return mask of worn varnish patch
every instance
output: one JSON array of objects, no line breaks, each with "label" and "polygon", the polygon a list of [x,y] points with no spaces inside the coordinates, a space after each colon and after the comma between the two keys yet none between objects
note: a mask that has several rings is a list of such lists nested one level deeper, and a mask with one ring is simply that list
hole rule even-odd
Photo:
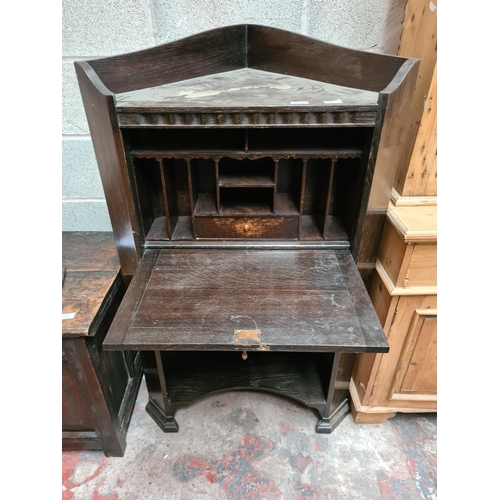
[{"label": "worn varnish patch", "polygon": [[241,344],[245,345],[251,343],[260,343],[261,330],[256,329],[254,330],[234,330],[234,344],[237,345]]}]

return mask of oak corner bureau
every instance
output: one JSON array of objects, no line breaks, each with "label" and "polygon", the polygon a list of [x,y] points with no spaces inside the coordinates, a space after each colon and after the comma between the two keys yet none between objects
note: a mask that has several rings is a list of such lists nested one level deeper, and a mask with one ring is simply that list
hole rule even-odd
[{"label": "oak corner bureau", "polygon": [[209,393],[230,390],[264,390],[294,399],[318,412],[317,432],[330,433],[349,412],[349,382],[355,353],[384,353],[390,348],[366,290],[373,270],[397,164],[409,159],[413,130],[407,114],[418,71],[418,60],[352,50],[275,28],[245,24],[219,28],[134,53],[74,63],[110,215],[121,266],[128,289],[103,344],[106,350],[140,351],[149,395],[146,411],[164,431],[178,432],[175,409]]}]

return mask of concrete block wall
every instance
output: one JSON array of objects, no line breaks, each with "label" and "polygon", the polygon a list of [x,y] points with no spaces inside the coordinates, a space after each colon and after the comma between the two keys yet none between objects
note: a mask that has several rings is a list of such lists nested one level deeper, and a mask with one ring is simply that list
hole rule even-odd
[{"label": "concrete block wall", "polygon": [[404,5],[404,0],[112,0],[63,0],[62,67],[62,218],[63,231],[110,231],[111,226],[92,145],[74,70],[73,61],[119,54],[142,49],[181,38],[206,30],[226,25],[245,23],[268,25],[311,36],[329,42],[353,48],[366,50],[391,51],[380,47],[386,27],[386,22],[395,3]]}]

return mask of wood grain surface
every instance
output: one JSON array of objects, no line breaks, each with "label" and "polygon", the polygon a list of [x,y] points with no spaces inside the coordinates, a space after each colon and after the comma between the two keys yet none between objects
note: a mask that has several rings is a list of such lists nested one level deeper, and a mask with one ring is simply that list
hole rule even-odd
[{"label": "wood grain surface", "polygon": [[249,350],[316,351],[343,351],[348,352],[387,351],[387,343],[365,288],[349,253],[324,250],[277,251],[269,250],[147,250],[104,344],[111,348],[181,350],[231,350],[243,348],[234,344],[234,330],[262,330],[260,342],[244,348]]},{"label": "wood grain surface", "polygon": [[67,267],[67,272],[80,271],[96,271],[117,272],[120,268],[119,260],[112,233],[110,232],[62,232],[62,263]]},{"label": "wood grain surface", "polygon": [[62,313],[68,315],[75,315],[62,320],[62,337],[77,336],[90,336],[94,335],[108,308],[115,297],[122,283],[118,256],[112,233],[106,232],[62,232],[62,264],[67,267],[66,274],[62,287]]},{"label": "wood grain surface", "polygon": [[133,181],[128,177],[127,162],[124,152],[123,140],[118,127],[113,96],[103,85],[88,62],[75,62],[75,68],[98,166],[118,252],[122,274],[128,279],[134,272],[141,255],[140,234],[143,230],[134,205]]},{"label": "wood grain surface", "polygon": [[[298,217],[239,217],[195,218],[195,236],[200,239],[207,238],[225,238],[229,239],[240,238],[298,239],[298,226],[299,218]],[[222,213],[232,213],[228,210],[221,210]]]},{"label": "wood grain surface", "polygon": [[142,108],[152,104],[156,109],[185,108],[222,108],[241,107],[242,102],[247,107],[288,107],[304,101],[313,106],[322,106],[326,108],[352,106],[371,106],[376,109],[378,94],[373,92],[315,81],[308,78],[302,78],[249,68],[245,68],[228,72],[209,75],[193,79],[122,93],[116,95],[117,109],[120,113],[131,108]]},{"label": "wood grain surface", "polygon": [[220,73],[246,67],[246,25],[237,25],[211,30],[165,44],[131,53],[90,61],[91,66],[99,75],[105,86],[115,94],[202,76],[214,73]]},{"label": "wood grain surface", "polygon": [[248,25],[248,67],[266,71],[270,71],[302,77],[338,85],[379,92],[386,88],[406,59],[393,56],[384,56],[363,51],[355,50],[331,44],[312,38],[282,30],[258,25]]}]

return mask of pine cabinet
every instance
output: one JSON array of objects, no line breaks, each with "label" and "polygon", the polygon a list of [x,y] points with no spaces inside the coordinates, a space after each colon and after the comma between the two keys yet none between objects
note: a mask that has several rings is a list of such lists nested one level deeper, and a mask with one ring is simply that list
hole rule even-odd
[{"label": "pine cabinet", "polygon": [[376,268],[370,288],[370,296],[389,343],[390,351],[386,354],[360,354],[357,359],[350,384],[351,408],[356,423],[377,423],[394,416],[396,412],[433,412],[437,410],[437,251],[436,206],[390,206],[384,228]]}]

